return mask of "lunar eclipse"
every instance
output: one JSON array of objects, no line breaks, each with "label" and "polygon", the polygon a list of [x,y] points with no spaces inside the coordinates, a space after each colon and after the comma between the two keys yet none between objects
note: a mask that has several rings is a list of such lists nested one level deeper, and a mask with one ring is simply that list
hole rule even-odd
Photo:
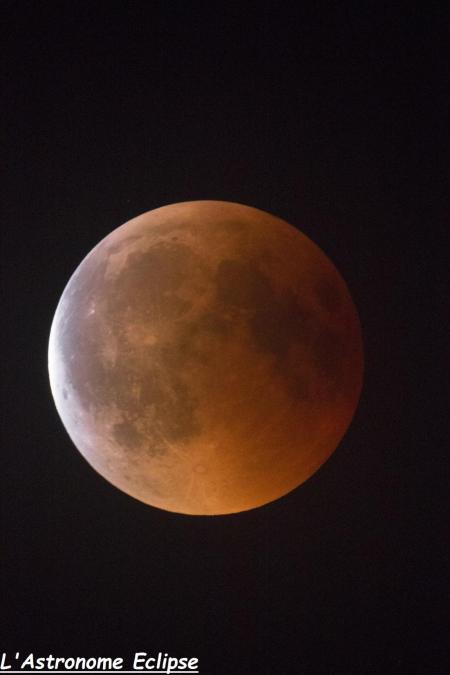
[{"label": "lunar eclipse", "polygon": [[344,280],[327,256],[309,238],[283,220],[252,207],[221,201],[196,201],[169,205],[143,214],[112,231],[82,261],[63,292],[53,320],[49,346],[49,369],[52,392],[59,414],[74,444],[95,470],[122,491],[154,507],[185,514],[210,515],[234,513],[258,507],[283,496],[307,480],[332,455],[352,420],[362,387],[363,351],[358,315]]}]

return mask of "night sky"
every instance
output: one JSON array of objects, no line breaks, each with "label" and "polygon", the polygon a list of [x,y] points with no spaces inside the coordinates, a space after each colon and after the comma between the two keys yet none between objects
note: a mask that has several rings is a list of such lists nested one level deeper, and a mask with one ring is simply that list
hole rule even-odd
[{"label": "night sky", "polygon": [[[2,260],[3,345],[2,428],[2,616],[0,651],[79,656],[108,655],[129,658],[136,651],[198,657],[202,675],[230,675],[444,673],[444,434],[443,388],[444,318],[444,222],[450,211],[446,197],[445,110],[448,11],[445,3],[314,3],[294,9],[287,3],[222,3],[217,9],[209,2],[4,2],[1,11],[6,50],[3,105]],[[190,517],[157,510],[126,496],[94,472],[73,446],[53,405],[47,375],[47,339],[57,302],[74,268],[100,239],[131,217],[165,204],[194,199],[230,200],[266,210],[297,226],[327,253],[348,283],[363,325],[366,366],[363,394],[354,421],[335,454],[307,483],[274,504],[234,516]]]}]

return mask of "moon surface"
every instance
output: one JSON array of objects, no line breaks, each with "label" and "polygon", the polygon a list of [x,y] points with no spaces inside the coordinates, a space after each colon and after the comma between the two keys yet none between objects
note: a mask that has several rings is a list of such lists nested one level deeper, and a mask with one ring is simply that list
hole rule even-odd
[{"label": "moon surface", "polygon": [[233,513],[255,508],[281,497],[308,479],[333,453],[352,420],[362,387],[363,355],[359,319],[345,282],[329,259],[309,238],[287,223],[261,210],[238,204],[218,201],[195,201],[170,205],[145,213],[114,230],[87,255],[68,282],[58,305],[50,332],[49,365],[51,388],[58,412],[74,444],[93,468],[120,490],[154,507],[185,514],[210,515]]}]

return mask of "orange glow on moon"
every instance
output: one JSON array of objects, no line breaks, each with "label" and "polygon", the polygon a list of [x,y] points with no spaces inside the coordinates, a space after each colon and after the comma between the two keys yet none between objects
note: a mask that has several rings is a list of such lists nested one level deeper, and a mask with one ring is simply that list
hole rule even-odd
[{"label": "orange glow on moon", "polygon": [[215,201],[198,201],[170,205],[145,213],[113,231],[87,255],[68,282],[57,308],[51,330],[49,348],[50,383],[57,409],[73,442],[92,467],[119,489],[150,505],[175,512],[203,515],[233,513],[258,507],[284,495],[308,479],[335,450],[353,417],[362,386],[363,356],[359,319],[347,287],[334,265],[310,239],[285,222],[265,212],[238,204]]}]

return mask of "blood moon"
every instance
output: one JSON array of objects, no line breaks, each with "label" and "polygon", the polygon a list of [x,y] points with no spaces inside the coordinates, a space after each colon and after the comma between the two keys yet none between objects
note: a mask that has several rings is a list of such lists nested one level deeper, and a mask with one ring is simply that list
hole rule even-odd
[{"label": "blood moon", "polygon": [[67,284],[57,308],[50,333],[49,364],[51,386],[57,409],[69,434],[79,451],[100,474],[126,493],[155,507],[187,514],[225,514],[256,508],[287,493],[309,478],[334,451],[352,419],[361,390],[363,359],[360,323],[347,286],[333,264],[313,242],[294,227],[266,212],[239,204],[216,201],[196,201],[165,206],[139,216],[111,232],[83,260]]}]

